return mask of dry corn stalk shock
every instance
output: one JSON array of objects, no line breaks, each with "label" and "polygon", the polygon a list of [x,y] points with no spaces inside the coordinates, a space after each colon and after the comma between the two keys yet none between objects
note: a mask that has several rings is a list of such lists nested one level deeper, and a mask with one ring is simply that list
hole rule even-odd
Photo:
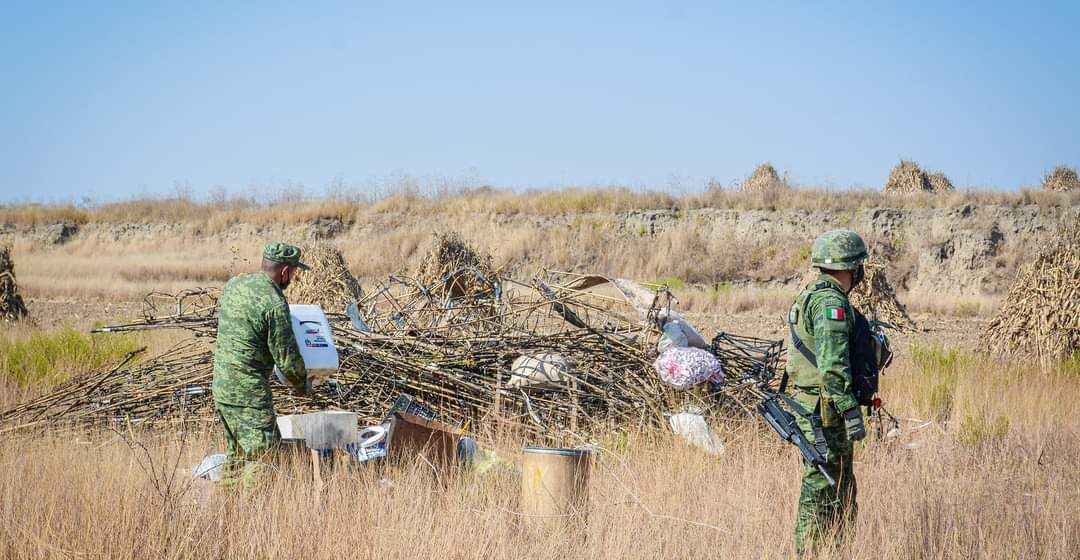
[{"label": "dry corn stalk shock", "polygon": [[903,160],[892,169],[884,187],[884,192],[897,194],[920,193],[937,193],[954,191],[955,187],[944,173],[939,171],[927,173],[915,161]]},{"label": "dry corn stalk shock", "polygon": [[786,180],[781,176],[771,164],[766,162],[759,165],[754,171],[740,186],[740,192],[745,192],[749,193],[758,192],[768,192],[788,190],[790,187]]},{"label": "dry corn stalk shock", "polygon": [[1070,168],[1063,166],[1058,166],[1044,177],[1042,186],[1045,191],[1056,192],[1061,192],[1080,191],[1080,179],[1075,169]]},{"label": "dry corn stalk shock", "polygon": [[16,321],[22,319],[28,315],[28,311],[22,298],[19,293],[14,270],[14,263],[10,253],[10,248],[6,246],[0,246],[0,320],[7,321]]},{"label": "dry corn stalk shock", "polygon": [[850,297],[852,305],[869,319],[887,322],[898,330],[912,332],[919,330],[917,325],[907,312],[906,308],[899,302],[891,285],[888,281],[882,264],[871,259],[864,263],[865,276],[862,282],[852,290]]},{"label": "dry corn stalk shock", "polygon": [[1069,224],[1064,227],[1054,241],[1031,262],[1021,268],[999,313],[990,323],[980,337],[980,346],[993,355],[1029,358],[1044,366],[1049,366],[1062,359],[1077,355],[1080,350],[1080,226]]},{"label": "dry corn stalk shock", "polygon": [[354,303],[363,297],[363,291],[359,283],[349,270],[346,261],[338,249],[329,243],[321,242],[303,246],[303,261],[311,268],[300,273],[289,287],[287,297],[291,303],[320,305],[326,312],[342,313],[347,305]]}]

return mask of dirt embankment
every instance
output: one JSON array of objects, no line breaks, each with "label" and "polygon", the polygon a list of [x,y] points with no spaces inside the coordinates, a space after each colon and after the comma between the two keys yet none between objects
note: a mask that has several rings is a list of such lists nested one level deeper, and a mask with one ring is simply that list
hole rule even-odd
[{"label": "dirt embankment", "polygon": [[267,239],[310,240],[323,239],[342,248],[357,276],[363,278],[398,270],[418,257],[420,245],[436,231],[457,230],[497,257],[496,261],[512,268],[542,266],[603,272],[644,279],[677,278],[690,282],[711,284],[751,282],[786,285],[796,282],[804,272],[812,239],[823,231],[844,226],[862,233],[887,264],[892,285],[910,295],[965,296],[1004,294],[1019,265],[1065,223],[1080,220],[1080,207],[970,205],[957,208],[870,208],[844,211],[810,210],[643,209],[617,214],[582,213],[547,216],[525,214],[419,215],[387,212],[351,224],[324,217],[298,226],[233,224],[211,233],[189,223],[93,223],[80,226],[68,223],[31,226],[0,224],[0,240],[43,255],[70,246],[95,246],[117,251],[138,244],[142,252],[156,243],[186,242],[224,247],[258,244]]},{"label": "dirt embankment", "polygon": [[992,205],[955,208],[902,209],[872,208],[840,213],[808,210],[748,211],[703,209],[684,216],[661,210],[634,212],[625,217],[626,229],[657,235],[687,220],[710,223],[721,240],[741,245],[755,239],[769,238],[803,246],[820,232],[835,228],[850,228],[862,234],[889,264],[891,280],[907,292],[955,295],[1001,294],[1007,291],[1018,265],[1037,253],[1039,248],[1066,224],[1080,220],[1080,207],[1046,208],[1034,205],[1012,207]]}]

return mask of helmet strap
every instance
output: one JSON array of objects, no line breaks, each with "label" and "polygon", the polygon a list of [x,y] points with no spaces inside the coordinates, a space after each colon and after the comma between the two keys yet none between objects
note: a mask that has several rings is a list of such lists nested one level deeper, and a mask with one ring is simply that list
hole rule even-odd
[{"label": "helmet strap", "polygon": [[857,268],[852,271],[852,284],[851,288],[853,289],[857,286],[864,280],[865,276],[865,272],[864,265],[860,263]]}]

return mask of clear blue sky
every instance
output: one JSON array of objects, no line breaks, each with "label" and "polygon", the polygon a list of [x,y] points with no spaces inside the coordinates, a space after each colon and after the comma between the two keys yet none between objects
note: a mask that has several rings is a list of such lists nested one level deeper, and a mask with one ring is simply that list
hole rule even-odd
[{"label": "clear blue sky", "polygon": [[112,200],[148,193],[168,193],[183,181],[198,195],[218,186],[236,194],[300,183],[315,196],[336,180],[363,190],[403,175],[521,188],[617,184],[658,189],[698,189],[708,176],[729,184],[768,159],[800,185],[878,186],[901,156],[947,173],[957,185],[1009,188],[1035,184],[1056,164],[1080,165],[1080,8],[1077,3],[913,2],[602,3],[568,2],[316,2],[79,2],[5,2],[0,7],[0,201]]}]

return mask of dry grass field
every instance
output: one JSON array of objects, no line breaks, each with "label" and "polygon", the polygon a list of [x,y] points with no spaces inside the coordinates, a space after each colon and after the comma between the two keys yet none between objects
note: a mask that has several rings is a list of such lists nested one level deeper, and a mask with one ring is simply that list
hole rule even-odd
[{"label": "dry grass field", "polygon": [[[478,476],[463,471],[439,482],[423,464],[377,469],[339,467],[318,500],[304,469],[287,466],[264,488],[246,497],[188,487],[178,478],[166,489],[173,468],[186,468],[220,444],[214,434],[194,430],[182,446],[178,433],[101,432],[10,438],[0,458],[0,556],[7,558],[328,558],[351,557],[408,558],[786,558],[792,555],[792,531],[800,468],[794,449],[782,445],[759,426],[739,424],[721,429],[728,449],[721,457],[710,457],[664,434],[618,433],[599,443],[585,535],[569,531],[528,532],[517,514],[518,478],[509,470]],[[906,349],[901,363],[886,377],[885,399],[903,419],[906,430],[898,440],[869,443],[856,452],[860,505],[857,535],[842,558],[1076,558],[1080,551],[1080,376],[1077,363],[1047,372],[987,361],[966,353],[921,345]],[[481,438],[513,462],[522,439],[494,433]]]},{"label": "dry grass field", "polygon": [[[286,464],[258,492],[242,495],[206,488],[177,473],[223,445],[213,425],[163,431],[111,430],[6,434],[0,453],[0,558],[744,558],[790,558],[800,471],[798,455],[755,419],[716,426],[727,448],[720,457],[708,456],[664,432],[614,431],[597,439],[588,521],[580,531],[528,531],[517,502],[519,480],[511,468],[481,475],[461,470],[440,481],[425,464],[336,467],[319,497],[302,465]],[[718,329],[771,338],[783,338],[781,316],[797,289],[790,276],[803,272],[810,240],[794,243],[795,234],[762,229],[741,237],[682,213],[709,208],[744,212],[821,211],[842,220],[866,208],[936,209],[959,214],[972,207],[1017,206],[1050,212],[1080,206],[1078,194],[958,192],[896,196],[796,189],[796,198],[773,192],[739,193],[721,189],[684,197],[615,189],[577,189],[540,193],[516,193],[482,189],[421,194],[407,188],[377,199],[343,196],[321,199],[136,201],[93,207],[19,205],[0,207],[0,223],[10,226],[18,279],[35,324],[0,325],[0,410],[73,375],[108,367],[134,348],[146,346],[152,354],[186,340],[184,332],[157,332],[115,336],[86,335],[92,324],[131,319],[144,293],[220,284],[234,273],[251,270],[260,247],[270,237],[310,241],[312,222],[339,219],[349,233],[332,239],[366,288],[370,281],[414,264],[433,232],[454,229],[493,255],[496,265],[521,275],[540,267],[600,272],[669,284],[694,322],[710,335]],[[1080,558],[1080,357],[1046,368],[982,357],[973,341],[1001,302],[1002,294],[900,291],[900,297],[926,331],[896,336],[897,360],[882,382],[885,404],[903,422],[900,436],[859,446],[856,457],[860,496],[857,534],[846,550],[822,551],[821,558]],[[493,421],[475,433],[482,445],[516,465],[527,440]],[[79,224],[81,234],[56,245],[20,233],[61,221]],[[654,232],[614,216],[661,208],[682,216]],[[903,274],[926,264],[902,250],[931,233],[918,230],[903,239],[872,239],[901,248],[892,273]],[[1008,247],[988,260],[987,270],[1012,271],[1023,255]]]}]

